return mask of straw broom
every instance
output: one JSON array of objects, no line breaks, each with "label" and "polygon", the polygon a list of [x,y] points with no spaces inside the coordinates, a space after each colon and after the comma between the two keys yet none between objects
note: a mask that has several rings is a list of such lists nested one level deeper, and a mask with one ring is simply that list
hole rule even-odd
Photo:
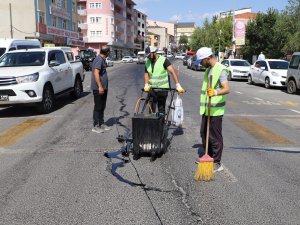
[{"label": "straw broom", "polygon": [[[207,128],[206,135],[206,140],[205,153],[200,159],[199,157],[199,161],[196,173],[194,176],[194,179],[198,181],[202,180],[205,181],[210,181],[214,179],[214,175],[213,168],[214,165],[213,160],[208,154],[209,137],[210,125],[210,115],[211,101],[211,97],[209,97],[208,108]],[[210,89],[212,86],[212,74],[210,77]]]}]

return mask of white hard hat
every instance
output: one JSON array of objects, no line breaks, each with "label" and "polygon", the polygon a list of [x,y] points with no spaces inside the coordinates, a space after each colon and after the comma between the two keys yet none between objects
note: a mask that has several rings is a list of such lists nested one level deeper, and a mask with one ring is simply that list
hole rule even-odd
[{"label": "white hard hat", "polygon": [[148,46],[145,50],[145,54],[147,58],[150,54],[151,53],[158,51],[157,50],[157,48],[152,46]]},{"label": "white hard hat", "polygon": [[197,58],[197,62],[198,60],[200,64],[202,60],[209,57],[213,55],[212,49],[207,47],[203,47],[199,49],[198,50],[196,54]]}]

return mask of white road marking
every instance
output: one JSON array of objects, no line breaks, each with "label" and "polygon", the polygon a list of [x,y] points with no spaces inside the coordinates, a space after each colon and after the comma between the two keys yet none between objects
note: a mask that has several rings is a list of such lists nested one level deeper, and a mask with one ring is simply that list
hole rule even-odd
[{"label": "white road marking", "polygon": [[238,180],[228,168],[223,165],[225,164],[222,164],[224,169],[224,171],[223,172],[230,182],[237,182]]},{"label": "white road marking", "polygon": [[263,99],[257,98],[253,98],[260,101],[265,101]]},{"label": "white road marking", "polygon": [[241,94],[242,94],[242,92],[236,91],[235,90],[236,93]]},{"label": "white road marking", "polygon": [[279,117],[287,118],[293,118],[297,117],[296,118],[300,117],[300,115],[274,115],[258,114],[226,114],[225,112],[225,117],[253,117],[270,118],[281,118]]},{"label": "white road marking", "polygon": [[289,109],[289,110],[300,114],[300,111],[295,110],[291,109]]}]

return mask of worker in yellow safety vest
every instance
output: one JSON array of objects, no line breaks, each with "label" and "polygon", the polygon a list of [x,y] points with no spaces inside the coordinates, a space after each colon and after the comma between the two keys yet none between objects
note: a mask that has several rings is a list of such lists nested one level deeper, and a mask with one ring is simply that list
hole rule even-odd
[{"label": "worker in yellow safety vest", "polygon": [[[204,76],[200,98],[200,115],[202,115],[202,120],[201,124],[200,133],[202,139],[203,149],[205,149],[206,143],[206,138],[208,114],[208,107],[209,97],[211,97],[210,114],[210,125],[209,134],[208,153],[214,160],[214,171],[222,171],[223,169],[221,162],[223,147],[222,124],[223,116],[225,112],[226,99],[226,95],[230,93],[230,88],[228,80],[228,70],[225,66],[220,63],[213,57],[213,53],[211,48],[203,47],[196,52],[197,59],[201,65],[207,68],[204,74]],[[212,78],[211,86],[210,88],[210,80]]]},{"label": "worker in yellow safety vest", "polygon": [[156,109],[156,105],[158,108],[158,112],[165,114],[165,109],[166,101],[168,94],[168,90],[151,90],[151,88],[170,88],[169,72],[171,73],[175,83],[176,83],[176,88],[179,93],[186,92],[181,86],[174,68],[170,62],[166,57],[157,54],[157,48],[152,46],[148,46],[145,50],[145,55],[146,57],[144,79],[144,91],[149,92],[151,105],[151,108],[155,113]]}]

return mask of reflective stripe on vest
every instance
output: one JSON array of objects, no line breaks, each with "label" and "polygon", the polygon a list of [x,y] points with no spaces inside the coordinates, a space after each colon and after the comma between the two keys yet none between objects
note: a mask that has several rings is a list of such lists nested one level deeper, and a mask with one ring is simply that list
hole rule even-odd
[{"label": "reflective stripe on vest", "polygon": [[[210,115],[213,116],[219,116],[224,115],[226,102],[226,95],[218,95],[220,96],[215,96],[211,97],[211,104]],[[207,95],[208,81],[208,75],[210,70],[208,68],[205,72],[204,77],[201,94],[200,97],[200,115],[204,115],[203,114],[207,115],[208,111],[208,101],[209,99]],[[224,70],[229,71],[226,69],[228,68],[223,65],[217,62],[212,69],[212,89],[216,87],[220,77],[222,71]]]},{"label": "reflective stripe on vest", "polygon": [[155,63],[152,71],[151,61],[148,59],[147,58],[146,64],[146,68],[150,78],[149,81],[149,85],[150,83],[151,87],[158,88],[169,88],[168,70],[163,67],[165,66],[163,66],[166,59],[165,57],[161,56],[160,55]]}]

